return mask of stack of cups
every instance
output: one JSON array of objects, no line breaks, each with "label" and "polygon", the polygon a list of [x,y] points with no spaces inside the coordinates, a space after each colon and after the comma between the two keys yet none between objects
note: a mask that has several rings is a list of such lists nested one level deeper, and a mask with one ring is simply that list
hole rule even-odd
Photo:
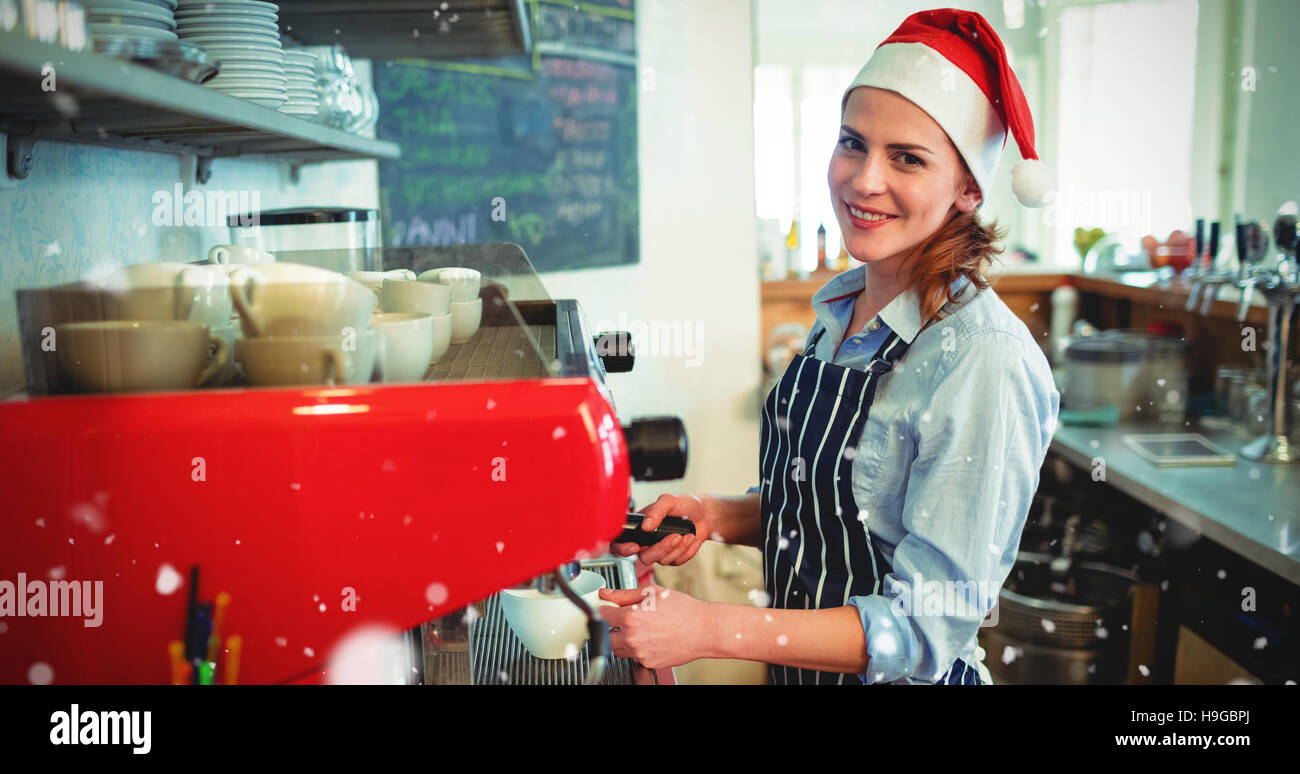
[{"label": "stack of cups", "polygon": [[369,323],[374,299],[368,288],[337,272],[293,262],[240,266],[230,272],[230,294],[245,336],[237,345],[237,356],[251,385],[266,386],[364,384],[370,382],[382,347]]},{"label": "stack of cups", "polygon": [[230,349],[235,335],[230,323],[230,301],[226,274],[217,268],[179,263],[145,263],[124,267],[91,284],[91,291],[98,297],[103,319],[64,323],[54,326],[54,348],[59,367],[75,389],[85,392],[132,392],[162,390],[187,390],[203,385],[219,386],[229,378]]}]

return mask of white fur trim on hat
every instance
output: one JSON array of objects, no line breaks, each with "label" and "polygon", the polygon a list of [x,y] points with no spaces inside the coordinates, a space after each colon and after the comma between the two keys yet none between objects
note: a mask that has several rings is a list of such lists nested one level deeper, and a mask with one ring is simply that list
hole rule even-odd
[{"label": "white fur trim on hat", "polygon": [[970,169],[986,200],[991,193],[992,184],[1007,136],[1005,125],[983,92],[967,74],[933,49],[923,43],[888,43],[878,48],[845,92],[845,100],[853,88],[868,86],[894,91],[914,103],[932,117],[947,134]]},{"label": "white fur trim on hat", "polygon": [[1049,200],[1047,195],[1055,190],[1055,185],[1050,172],[1039,159],[1023,159],[1013,164],[1011,185],[1013,193],[1022,206],[1034,208],[1047,206]]}]

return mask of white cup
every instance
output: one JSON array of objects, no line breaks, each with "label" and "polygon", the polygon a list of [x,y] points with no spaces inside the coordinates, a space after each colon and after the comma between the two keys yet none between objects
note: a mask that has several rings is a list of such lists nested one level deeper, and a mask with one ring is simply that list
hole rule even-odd
[{"label": "white cup", "polygon": [[481,283],[481,274],[478,270],[458,267],[448,267],[428,270],[419,275],[418,280],[429,282],[435,282],[446,285],[452,288],[452,302],[468,301],[478,297]]},{"label": "white cup", "polygon": [[452,328],[451,343],[463,343],[471,339],[480,327],[482,314],[482,299],[476,298],[470,301],[454,302],[449,303],[449,312],[452,318]]},{"label": "white cup", "polygon": [[380,313],[371,316],[371,328],[383,341],[384,355],[376,364],[378,380],[384,382],[410,382],[422,380],[433,358],[435,326],[433,316],[416,313]]},{"label": "white cup", "polygon": [[434,343],[430,362],[435,363],[442,359],[448,351],[451,343],[452,329],[452,315],[448,314],[433,316],[434,334]]},{"label": "white cup", "polygon": [[[201,386],[208,387],[221,387],[234,381],[239,374],[240,368],[234,357],[236,345],[238,327],[234,323],[223,327],[215,327],[210,329],[211,335],[223,342],[229,355],[223,365],[209,378],[203,381]],[[210,355],[215,344],[210,344]]]},{"label": "white cup", "polygon": [[207,259],[210,264],[217,264],[226,265],[230,264],[259,265],[273,263],[277,260],[273,254],[253,247],[229,244],[213,246],[208,253]]},{"label": "white cup", "polygon": [[366,330],[373,307],[373,294],[363,285],[339,273],[316,267],[292,263],[275,263],[241,267],[230,273],[230,293],[246,336],[337,336],[349,329],[361,331]]},{"label": "white cup", "polygon": [[105,314],[109,320],[193,320],[211,328],[228,324],[231,311],[228,278],[224,272],[209,266],[170,262],[132,264],[122,267],[95,283],[105,294]]},{"label": "white cup", "polygon": [[257,386],[279,386],[361,384],[369,382],[374,370],[378,347],[375,332],[366,328],[352,336],[270,336],[242,339],[237,343],[238,356],[250,384]]},{"label": "white cup", "polygon": [[230,354],[223,339],[212,334],[199,322],[183,320],[145,320],[66,323],[54,326],[55,349],[60,366],[76,387],[87,392],[132,392],[156,390],[184,390],[194,388],[212,378],[226,363]]},{"label": "white cup", "polygon": [[[533,656],[540,659],[556,659],[572,657],[580,653],[588,638],[587,619],[580,609],[561,593],[547,594],[535,589],[504,589],[499,598],[503,614],[515,635]],[[599,590],[606,587],[604,579],[597,573],[584,569],[570,585],[592,609],[615,604],[598,597]]]},{"label": "white cup", "polygon": [[382,307],[384,312],[415,312],[435,316],[447,314],[451,298],[451,287],[440,284],[410,280],[386,278],[382,284]]},{"label": "white cup", "polygon": [[375,296],[375,306],[374,311],[380,311],[381,305],[383,280],[387,278],[405,280],[413,280],[417,277],[411,269],[395,269],[387,271],[352,271],[348,273],[349,277],[371,289]]}]

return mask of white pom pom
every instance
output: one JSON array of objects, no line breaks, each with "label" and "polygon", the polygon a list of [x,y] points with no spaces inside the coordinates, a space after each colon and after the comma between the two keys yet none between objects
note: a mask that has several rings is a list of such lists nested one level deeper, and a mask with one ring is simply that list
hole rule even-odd
[{"label": "white pom pom", "polygon": [[1014,195],[1023,206],[1033,208],[1047,206],[1049,194],[1056,190],[1049,171],[1041,161],[1036,159],[1026,160],[1022,159],[1013,165],[1011,186]]}]

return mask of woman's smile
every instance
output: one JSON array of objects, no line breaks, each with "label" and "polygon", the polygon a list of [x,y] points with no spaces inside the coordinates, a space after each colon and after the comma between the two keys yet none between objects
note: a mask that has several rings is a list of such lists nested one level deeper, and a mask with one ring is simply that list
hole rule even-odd
[{"label": "woman's smile", "polygon": [[855,228],[865,230],[875,230],[894,220],[897,216],[887,214],[871,208],[859,208],[847,202],[843,202],[848,214],[849,221]]}]

